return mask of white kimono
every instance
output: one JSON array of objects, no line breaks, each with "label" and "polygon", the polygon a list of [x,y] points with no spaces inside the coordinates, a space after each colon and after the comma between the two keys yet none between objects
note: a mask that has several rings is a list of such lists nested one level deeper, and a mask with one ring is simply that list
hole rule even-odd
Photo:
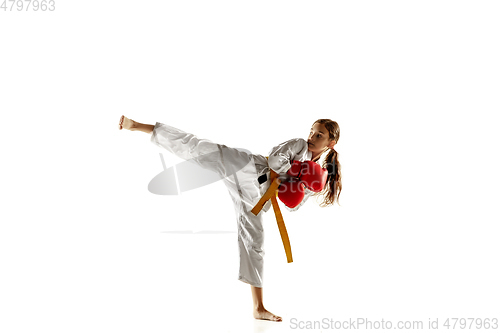
[{"label": "white kimono", "polygon": [[[269,153],[269,159],[262,155],[252,154],[204,139],[200,139],[194,135],[180,130],[171,126],[156,122],[151,137],[151,142],[183,159],[192,161],[203,168],[216,172],[223,180],[233,201],[237,220],[240,263],[238,280],[248,283],[256,287],[263,287],[264,232],[262,211],[256,216],[251,211],[270,185],[270,168],[276,172],[282,177],[287,178],[286,173],[291,166],[291,160],[303,161],[311,159],[312,154],[308,149],[307,141],[300,138],[289,140],[273,148]],[[299,205],[292,209],[284,205],[289,211],[297,211],[313,193],[306,188],[304,199]],[[267,181],[260,184],[257,178],[267,174]],[[262,210],[267,213],[271,205],[270,199]]]}]

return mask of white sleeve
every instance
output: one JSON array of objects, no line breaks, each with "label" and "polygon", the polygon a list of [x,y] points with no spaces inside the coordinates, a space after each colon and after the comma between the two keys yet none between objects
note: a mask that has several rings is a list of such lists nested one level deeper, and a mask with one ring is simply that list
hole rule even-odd
[{"label": "white sleeve", "polygon": [[277,173],[279,174],[286,173],[290,169],[292,160],[296,160],[305,161],[308,155],[308,148],[307,141],[301,138],[295,138],[282,143],[275,147],[269,152],[268,161],[269,167]]}]

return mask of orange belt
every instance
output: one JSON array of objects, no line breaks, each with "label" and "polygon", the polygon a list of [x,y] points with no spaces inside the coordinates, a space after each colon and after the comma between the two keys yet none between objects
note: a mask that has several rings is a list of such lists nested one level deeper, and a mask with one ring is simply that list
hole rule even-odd
[{"label": "orange belt", "polygon": [[271,169],[270,174],[271,184],[266,192],[255,206],[251,211],[255,216],[260,212],[267,201],[271,200],[273,208],[284,247],[287,258],[288,263],[293,262],[290,244],[287,232],[281,212],[276,198],[278,195],[278,188],[281,182],[281,181],[278,177],[279,175]]}]

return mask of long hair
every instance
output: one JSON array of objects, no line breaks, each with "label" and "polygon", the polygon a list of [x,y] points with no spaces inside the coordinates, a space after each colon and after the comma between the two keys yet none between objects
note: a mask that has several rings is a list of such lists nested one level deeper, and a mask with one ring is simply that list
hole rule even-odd
[{"label": "long hair", "polygon": [[[324,195],[324,201],[320,205],[320,207],[325,207],[330,205],[334,205],[335,199],[339,205],[339,196],[342,189],[341,174],[341,166],[338,159],[338,154],[333,147],[329,152],[324,161],[322,167],[328,169],[328,176],[326,184],[323,190],[313,195]],[[329,138],[335,140],[338,144],[340,133],[340,129],[338,123],[330,119],[319,119],[313,123],[313,125],[317,123],[323,124],[329,133]]]}]

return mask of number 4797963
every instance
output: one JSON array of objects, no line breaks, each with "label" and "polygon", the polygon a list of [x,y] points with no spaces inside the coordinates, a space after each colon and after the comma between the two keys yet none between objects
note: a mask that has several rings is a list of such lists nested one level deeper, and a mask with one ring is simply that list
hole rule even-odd
[{"label": "number 4797963", "polygon": [[3,0],[0,6],[0,10],[7,11],[54,11],[55,9],[55,0]]}]

